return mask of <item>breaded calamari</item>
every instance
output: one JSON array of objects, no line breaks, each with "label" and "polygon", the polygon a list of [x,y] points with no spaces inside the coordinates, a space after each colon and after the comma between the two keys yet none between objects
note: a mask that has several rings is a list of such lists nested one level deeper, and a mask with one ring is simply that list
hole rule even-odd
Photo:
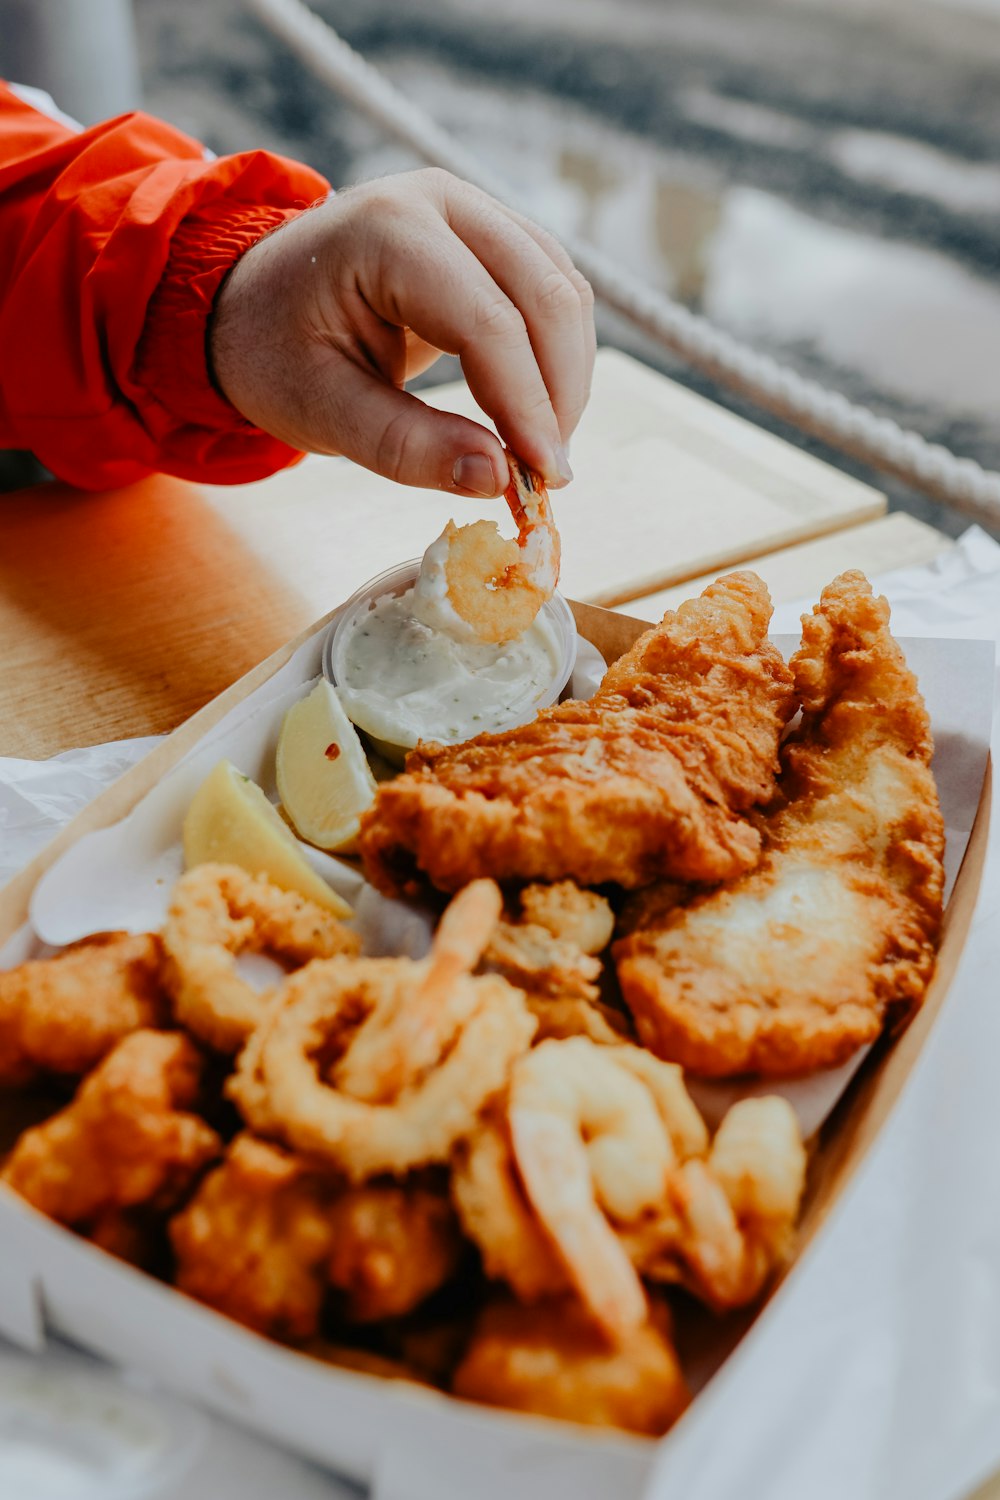
[{"label": "breaded calamari", "polygon": [[421,745],[408,757],[406,774],[383,784],[361,823],[360,848],[369,879],[390,895],[418,891],[424,878],[450,892],[485,874],[497,880],[574,880],[583,886],[612,882],[634,889],[664,877],[709,883],[732,878],[756,864],[761,838],[744,814],[773,795],[780,735],[795,709],[790,672],[766,635],[772,607],[764,584],[750,572],[725,576],[645,633],[610,669],[590,702],[570,701],[541,711],[533,723],[499,734],[484,734],[458,746]]},{"label": "breaded calamari", "polygon": [[139,1028],[161,1026],[168,1018],[168,1002],[160,977],[162,947],[156,935],[110,932],[89,937],[48,959],[33,960],[0,974],[0,1085],[17,1086],[30,1082],[38,1073],[81,1075],[97,1064],[125,1036]]},{"label": "breaded calamari", "polygon": [[930,762],[933,748],[928,716],[913,675],[889,630],[889,608],[859,572],[847,572],[826,588],[812,615],[804,617],[802,645],[791,661],[804,718],[783,749],[784,769],[777,806],[759,821],[765,850],[758,868],[731,885],[702,896],[678,890],[642,893],[614,951],[622,990],[644,1045],[698,1073],[715,1077],[750,1072],[790,1076],[837,1065],[879,1035],[886,1022],[919,1006],[933,970],[942,907],[944,831]]}]

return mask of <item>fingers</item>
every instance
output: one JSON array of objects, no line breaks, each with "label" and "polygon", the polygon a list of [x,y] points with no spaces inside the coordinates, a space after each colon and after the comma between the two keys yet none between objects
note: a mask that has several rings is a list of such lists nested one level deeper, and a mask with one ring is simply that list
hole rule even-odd
[{"label": "fingers", "polygon": [[447,221],[520,313],[564,443],[569,441],[588,399],[594,354],[591,288],[553,237],[518,215],[458,182],[449,186],[446,196]]},{"label": "fingers", "polygon": [[338,434],[337,452],[384,476],[402,484],[443,490],[473,498],[492,498],[501,495],[509,482],[507,459],[495,435],[464,417],[431,409],[416,397],[387,384],[378,373],[347,364],[325,386],[324,410],[314,412],[314,425]]},{"label": "fingers", "polygon": [[398,326],[409,326],[424,342],[459,355],[473,395],[494,422],[503,440],[555,488],[571,477],[565,445],[586,403],[593,362],[592,298],[587,284],[551,238],[469,186],[438,172],[418,173],[425,206],[405,219],[387,220],[378,241],[378,275],[372,279],[373,310]]}]

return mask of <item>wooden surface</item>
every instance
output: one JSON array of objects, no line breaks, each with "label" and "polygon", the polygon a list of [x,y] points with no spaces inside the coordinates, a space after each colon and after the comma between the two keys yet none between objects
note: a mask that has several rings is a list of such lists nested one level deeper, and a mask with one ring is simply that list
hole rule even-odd
[{"label": "wooden surface", "polygon": [[[420,553],[451,515],[460,521],[490,512],[504,524],[505,508],[395,486],[338,459],[313,459],[260,483],[224,489],[157,477],[123,490],[92,496],[55,484],[0,497],[0,754],[42,757],[73,746],[169,730],[380,570]],[[605,604],[630,601],[703,574],[830,535],[846,533],[834,573],[846,558],[865,568],[866,523],[883,515],[884,496],[705,401],[613,350],[598,356],[593,398],[572,446],[577,481],[555,499],[564,546],[563,590],[571,596]],[[466,387],[452,385],[429,394],[436,404],[476,414]]]}]

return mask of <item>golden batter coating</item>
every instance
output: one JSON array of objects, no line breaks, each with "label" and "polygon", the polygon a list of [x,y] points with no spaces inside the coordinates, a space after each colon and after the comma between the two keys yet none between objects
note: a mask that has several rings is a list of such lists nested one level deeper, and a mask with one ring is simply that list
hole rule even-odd
[{"label": "golden batter coating", "polygon": [[532,723],[503,733],[485,734],[458,746],[421,745],[408,757],[406,774],[383,784],[361,824],[360,847],[369,879],[389,894],[418,891],[424,879],[450,892],[481,875],[500,880],[574,880],[587,887],[611,881],[632,889],[665,877],[710,882],[732,878],[756,863],[761,840],[744,814],[773,795],[780,735],[795,709],[789,670],[766,636],[771,609],[766,587],[753,573],[731,573],[642,636],[611,668],[590,702],[571,701],[541,711]]},{"label": "golden batter coating", "polygon": [[231,1143],[223,1163],[208,1175],[189,1205],[170,1222],[170,1236],[176,1259],[176,1284],[182,1290],[251,1328],[283,1339],[303,1340],[316,1333],[326,1284],[326,1265],[334,1237],[328,1209],[332,1195],[329,1183],[314,1172],[306,1161],[243,1133]]},{"label": "golden batter coating", "polygon": [[453,1393],[470,1400],[590,1425],[610,1426],[656,1437],[668,1430],[690,1401],[671,1336],[669,1316],[663,1304],[655,1305],[649,1319],[618,1342],[609,1341],[588,1318],[580,1303],[566,1299],[528,1306],[501,1301],[485,1308],[453,1380]]},{"label": "golden batter coating", "polygon": [[98,1063],[122,1038],[137,1029],[165,1024],[170,1010],[160,976],[162,946],[157,935],[111,932],[90,936],[48,959],[30,961],[0,974],[0,1085],[23,1085],[40,1073],[82,1075]]},{"label": "golden batter coating", "polygon": [[889,630],[889,607],[856,571],[834,580],[804,624],[802,647],[791,660],[804,717],[783,751],[784,770],[777,807],[759,820],[765,850],[758,869],[708,895],[667,890],[660,901],[644,892],[615,951],[621,988],[643,1042],[654,1051],[704,1075],[795,1075],[838,1065],[879,1034],[886,1022],[919,1006],[934,968],[943,892],[943,825],[930,763],[933,748],[928,718],[917,684]]},{"label": "golden batter coating", "polygon": [[327,1270],[331,1285],[345,1293],[341,1310],[348,1321],[363,1323],[402,1316],[415,1308],[454,1276],[464,1248],[453,1209],[445,1192],[421,1186],[373,1183],[348,1190],[336,1198],[329,1215],[334,1237]]},{"label": "golden batter coating", "polygon": [[145,1204],[167,1210],[183,1196],[204,1166],[221,1153],[221,1142],[215,1132],[191,1110],[199,1092],[202,1058],[194,1044],[181,1034],[141,1030],[125,1038],[83,1082],[71,1104],[43,1124],[23,1133],[3,1169],[2,1180],[46,1215],[75,1227],[97,1219],[108,1210]]}]

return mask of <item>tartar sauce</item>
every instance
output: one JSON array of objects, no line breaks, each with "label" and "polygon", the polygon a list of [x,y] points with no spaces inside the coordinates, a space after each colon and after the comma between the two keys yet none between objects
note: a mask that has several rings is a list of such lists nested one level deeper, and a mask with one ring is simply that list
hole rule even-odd
[{"label": "tartar sauce", "polygon": [[352,721],[375,738],[399,746],[413,746],[420,738],[455,744],[483,732],[506,728],[528,719],[559,671],[561,650],[555,626],[543,610],[526,633],[512,642],[498,645],[460,639],[434,622],[434,603],[451,611],[443,595],[427,609],[428,600],[417,596],[418,585],[397,596],[387,595],[350,621],[344,646],[339,655],[337,694]]}]

